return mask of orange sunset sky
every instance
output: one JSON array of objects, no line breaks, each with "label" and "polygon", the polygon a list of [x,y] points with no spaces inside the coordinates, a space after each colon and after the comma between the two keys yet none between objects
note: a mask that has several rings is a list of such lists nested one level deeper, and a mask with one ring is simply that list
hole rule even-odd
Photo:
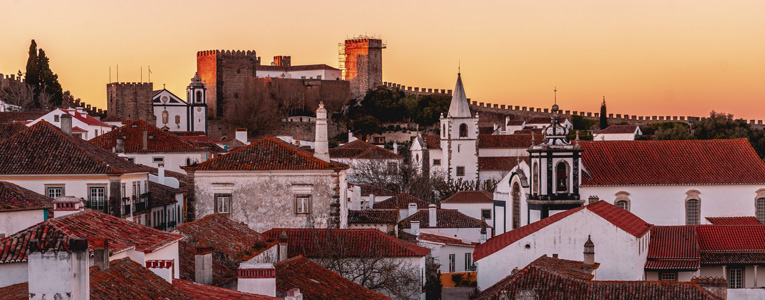
[{"label": "orange sunset sky", "polygon": [[1,1],[0,13],[0,73],[11,74],[24,69],[30,40],[34,38],[50,57],[52,70],[57,73],[64,89],[91,104],[105,109],[107,84],[111,65],[113,81],[119,64],[119,81],[140,81],[142,65],[144,82],[148,80],[147,68],[150,64],[155,90],[165,86],[177,95],[182,95],[196,69],[195,51],[212,49],[255,50],[266,64],[276,55],[291,55],[293,65],[322,63],[338,67],[337,45],[346,38],[362,34],[380,36],[389,46],[383,53],[383,80],[412,86],[453,89],[460,61],[467,96],[476,101],[540,107],[552,106],[554,86],[558,88],[558,102],[562,109],[598,111],[601,98],[605,95],[610,113],[707,116],[712,109],[748,119],[765,119],[765,0],[712,1],[680,0],[478,1],[104,1]]}]

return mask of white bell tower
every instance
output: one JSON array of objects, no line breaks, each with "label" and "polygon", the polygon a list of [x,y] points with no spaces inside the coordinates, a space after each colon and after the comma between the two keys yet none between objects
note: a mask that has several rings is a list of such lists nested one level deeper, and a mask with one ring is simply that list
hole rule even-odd
[{"label": "white bell tower", "polygon": [[191,82],[187,88],[187,100],[189,107],[189,121],[188,131],[204,131],[207,135],[207,100],[206,102],[207,89],[196,72],[195,75],[191,80]]},{"label": "white bell tower", "polygon": [[448,178],[454,180],[474,181],[479,179],[478,168],[478,114],[472,117],[465,93],[460,72],[458,76],[447,116],[440,119],[441,141],[441,147],[443,155],[443,167]]}]

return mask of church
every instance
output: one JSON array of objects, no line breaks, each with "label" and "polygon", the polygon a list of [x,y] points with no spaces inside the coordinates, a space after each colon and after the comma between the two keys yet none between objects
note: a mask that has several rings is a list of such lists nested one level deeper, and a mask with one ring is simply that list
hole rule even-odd
[{"label": "church", "polygon": [[153,112],[156,118],[156,127],[170,131],[197,131],[207,133],[207,90],[197,73],[187,88],[187,101],[185,101],[166,89],[159,90],[154,92],[152,99]]}]

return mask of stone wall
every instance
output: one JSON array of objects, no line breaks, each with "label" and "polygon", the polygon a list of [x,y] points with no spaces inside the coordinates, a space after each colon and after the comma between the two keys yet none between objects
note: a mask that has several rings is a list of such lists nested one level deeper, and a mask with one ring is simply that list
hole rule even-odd
[{"label": "stone wall", "polygon": [[234,101],[243,95],[246,82],[250,77],[255,77],[256,66],[260,64],[260,57],[257,58],[255,50],[248,50],[244,51],[238,50],[209,50],[197,52],[197,72],[207,88],[208,116],[213,119],[222,117],[225,110],[225,105],[227,101]]},{"label": "stone wall", "polygon": [[135,120],[139,119],[147,121],[155,124],[156,118],[153,112],[152,100],[153,94],[153,84],[141,82],[116,82],[107,84],[107,109],[110,117],[115,117],[124,120]]},{"label": "stone wall", "polygon": [[382,84],[382,50],[386,47],[381,40],[367,37],[357,37],[345,41],[345,71],[346,69],[345,79],[351,81],[351,93],[354,99],[363,98],[367,90],[376,88]]}]

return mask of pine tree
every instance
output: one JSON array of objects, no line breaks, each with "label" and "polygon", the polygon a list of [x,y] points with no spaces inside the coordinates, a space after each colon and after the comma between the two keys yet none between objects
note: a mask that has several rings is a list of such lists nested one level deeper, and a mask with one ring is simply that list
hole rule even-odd
[{"label": "pine tree", "polygon": [[606,106],[605,97],[603,97],[603,101],[601,106],[600,115],[600,128],[601,130],[606,128],[609,126],[608,123],[607,113]]}]

